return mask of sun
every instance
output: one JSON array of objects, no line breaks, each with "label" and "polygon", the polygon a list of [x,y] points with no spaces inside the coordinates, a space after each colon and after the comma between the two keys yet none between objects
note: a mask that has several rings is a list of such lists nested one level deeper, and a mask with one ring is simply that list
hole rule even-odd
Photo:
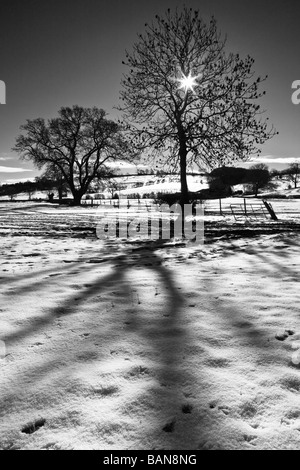
[{"label": "sun", "polygon": [[188,76],[185,76],[182,72],[182,78],[178,80],[180,84],[179,89],[184,89],[185,93],[187,93],[190,89],[193,93],[194,91],[194,87],[198,84],[196,80],[197,80],[198,76],[192,76],[191,72],[190,71]]}]

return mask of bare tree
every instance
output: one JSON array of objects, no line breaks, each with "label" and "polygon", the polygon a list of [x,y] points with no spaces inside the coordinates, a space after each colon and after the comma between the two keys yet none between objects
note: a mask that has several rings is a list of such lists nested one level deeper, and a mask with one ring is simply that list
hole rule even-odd
[{"label": "bare tree", "polygon": [[28,186],[26,190],[26,193],[27,191],[29,201],[33,200],[32,199],[33,194],[35,193],[35,189],[29,186]]},{"label": "bare tree", "polygon": [[248,171],[248,178],[247,176],[248,182],[252,183],[252,189],[255,195],[255,197],[257,197],[259,189],[263,188],[264,187],[269,183],[270,179],[270,175],[269,170],[267,165],[263,163],[258,163],[251,166]]},{"label": "bare tree", "polygon": [[284,178],[288,181],[292,183],[293,183],[295,190],[298,186],[298,184],[300,180],[300,164],[297,162],[293,162],[295,163],[290,164],[287,169],[282,172],[283,175],[284,173]]},{"label": "bare tree", "polygon": [[123,186],[122,184],[115,179],[111,179],[113,178],[106,180],[105,190],[108,192],[109,192],[111,198],[113,198],[115,194],[119,194],[118,193]]},{"label": "bare tree", "polygon": [[58,174],[64,178],[72,193],[75,205],[80,204],[81,198],[87,191],[92,180],[101,173],[101,169],[109,159],[119,158],[121,152],[123,160],[125,157],[127,147],[118,124],[106,118],[106,114],[104,110],[96,108],[84,108],[77,106],[62,108],[58,111],[59,117],[50,120],[46,123],[44,119],[29,120],[20,128],[27,134],[18,136],[14,149],[25,159],[31,160],[39,168],[45,167],[56,169]]},{"label": "bare tree", "polygon": [[186,175],[188,165],[196,164],[201,168],[212,169],[239,160],[246,160],[250,154],[254,155],[260,153],[258,146],[274,135],[275,131],[273,127],[269,128],[267,120],[262,120],[260,107],[256,102],[265,92],[259,92],[259,86],[266,78],[255,78],[252,69],[254,60],[249,57],[241,59],[238,54],[225,53],[225,43],[217,29],[216,22],[214,18],[207,24],[199,17],[198,12],[185,8],[180,13],[177,9],[172,15],[169,8],[164,18],[157,16],[153,24],[145,24],[145,33],[140,35],[131,52],[126,51],[126,60],[124,64],[129,67],[129,72],[122,79],[121,103],[119,110],[123,111],[123,118],[136,138],[136,144],[141,148],[151,148],[154,154],[165,156],[165,161],[180,170],[182,203],[188,200],[188,191]]},{"label": "bare tree", "polygon": [[67,191],[68,187],[68,186],[67,182],[63,174],[59,168],[53,164],[48,164],[45,169],[41,176],[37,179],[42,183],[44,180],[48,186],[51,181],[52,185],[51,189],[55,188],[57,190],[58,196],[59,201],[61,202],[63,197],[63,193]]}]

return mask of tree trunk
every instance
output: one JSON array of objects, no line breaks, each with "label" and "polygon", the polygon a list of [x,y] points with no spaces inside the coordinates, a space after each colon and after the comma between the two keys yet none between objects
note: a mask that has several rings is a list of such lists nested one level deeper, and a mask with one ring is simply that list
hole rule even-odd
[{"label": "tree trunk", "polygon": [[75,206],[79,206],[81,203],[81,199],[83,195],[81,191],[74,191],[73,194],[73,201],[72,205]]},{"label": "tree trunk", "polygon": [[181,193],[181,205],[186,204],[189,202],[188,191],[187,181],[186,168],[186,155],[180,155],[180,173]]},{"label": "tree trunk", "polygon": [[180,200],[182,219],[182,223],[181,234],[184,239],[185,237],[185,227],[184,229],[185,221],[185,217],[184,204],[188,204],[189,200],[187,180],[186,170],[187,158],[187,151],[186,146],[185,137],[184,135],[180,141],[179,157],[180,155],[180,177],[181,193]]},{"label": "tree trunk", "polygon": [[184,204],[188,204],[189,200],[188,193],[187,176],[186,174],[187,156],[187,151],[186,146],[185,137],[184,135],[180,137],[180,147],[179,151],[180,163],[180,177],[181,191],[181,195],[180,202],[183,209],[184,205]]}]

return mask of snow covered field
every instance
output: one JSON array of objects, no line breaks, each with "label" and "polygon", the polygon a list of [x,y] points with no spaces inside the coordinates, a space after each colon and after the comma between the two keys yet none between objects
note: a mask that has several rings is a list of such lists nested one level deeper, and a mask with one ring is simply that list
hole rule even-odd
[{"label": "snow covered field", "polygon": [[[95,235],[95,209],[59,207],[31,203],[0,204],[1,265],[0,278],[2,299],[0,309],[0,449],[193,449],[300,449],[300,323],[299,308],[300,236],[299,231],[300,201],[271,202],[281,215],[278,223],[268,220],[236,221],[229,215],[208,217],[207,234],[204,245],[177,246],[145,243],[141,244],[98,240]],[[258,235],[263,224],[264,232],[260,236],[244,237],[240,233]],[[237,233],[235,238],[227,238],[230,227]]]}]

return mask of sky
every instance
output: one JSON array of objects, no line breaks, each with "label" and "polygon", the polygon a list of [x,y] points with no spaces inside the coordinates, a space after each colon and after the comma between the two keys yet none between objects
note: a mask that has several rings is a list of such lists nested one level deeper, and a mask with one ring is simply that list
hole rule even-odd
[{"label": "sky", "polygon": [[227,35],[227,51],[237,52],[244,57],[248,54],[255,59],[254,69],[258,76],[268,75],[268,79],[264,84],[266,95],[261,102],[262,107],[280,134],[263,145],[260,160],[268,165],[270,169],[282,167],[300,157],[300,105],[292,104],[292,83],[300,78],[300,63],[299,58],[300,30],[299,26],[300,4],[297,0],[280,1],[260,0],[245,1],[241,0],[150,0],[0,0],[0,79],[6,86],[6,104],[0,104],[0,183],[31,179],[41,173],[30,163],[20,160],[17,154],[11,150],[20,131],[20,127],[28,119],[55,117],[62,106],[71,106],[75,104],[86,107],[96,106],[107,111],[110,119],[116,119],[118,112],[114,109],[119,103],[120,81],[127,68],[122,63],[125,57],[125,50],[130,51],[139,34],[144,32],[146,22],[151,22],[157,14],[164,14],[167,9],[185,6],[199,10],[200,15],[207,21],[214,14],[221,32]]}]

